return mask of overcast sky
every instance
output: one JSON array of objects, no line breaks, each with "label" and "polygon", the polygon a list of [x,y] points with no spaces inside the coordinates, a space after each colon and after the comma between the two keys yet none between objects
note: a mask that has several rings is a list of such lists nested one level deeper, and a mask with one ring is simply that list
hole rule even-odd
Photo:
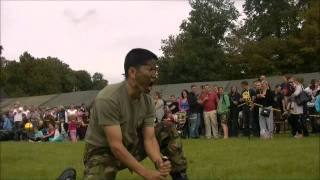
[{"label": "overcast sky", "polygon": [[[133,48],[140,47],[148,49],[160,56],[161,54],[160,48],[162,39],[166,39],[171,34],[178,34],[180,25],[183,20],[188,18],[191,8],[187,1],[79,1],[1,1],[1,45],[4,47],[3,56],[11,60],[18,60],[19,56],[25,51],[36,57],[45,57],[50,56],[58,58],[70,66],[73,70],[87,70],[91,75],[95,72],[101,72],[107,80],[111,83],[119,82],[123,80],[123,64],[126,53]],[[236,0],[235,4],[239,11],[242,12],[242,0]]]}]

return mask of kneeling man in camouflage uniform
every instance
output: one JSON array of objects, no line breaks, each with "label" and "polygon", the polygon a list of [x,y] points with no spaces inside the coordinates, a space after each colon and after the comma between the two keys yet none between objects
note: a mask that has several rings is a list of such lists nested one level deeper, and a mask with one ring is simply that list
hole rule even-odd
[{"label": "kneeling man in camouflage uniform", "polygon": [[[124,65],[125,75],[125,81],[117,84],[109,85],[99,92],[93,103],[91,110],[91,117],[85,140],[84,163],[85,167],[84,174],[84,179],[115,179],[118,171],[122,169],[127,168],[144,178],[149,180],[164,179],[170,174],[174,180],[183,180],[187,179],[186,173],[187,163],[183,153],[181,141],[177,132],[171,124],[160,123],[154,128],[155,111],[153,101],[149,95],[151,87],[156,77],[156,64],[157,56],[148,50],[142,49],[133,49],[126,56]],[[150,170],[144,167],[140,162],[147,156],[155,163],[156,170]],[[163,157],[168,157],[168,161]]]}]

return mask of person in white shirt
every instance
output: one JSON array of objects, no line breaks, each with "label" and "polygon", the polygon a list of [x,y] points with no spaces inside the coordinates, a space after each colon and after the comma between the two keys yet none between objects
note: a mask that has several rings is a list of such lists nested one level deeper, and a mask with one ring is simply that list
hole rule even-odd
[{"label": "person in white shirt", "polygon": [[22,114],[23,109],[22,107],[18,107],[17,105],[14,106],[16,107],[13,112],[14,116],[14,139],[16,140],[20,140],[22,137],[22,130],[21,127],[22,129],[23,112]]}]

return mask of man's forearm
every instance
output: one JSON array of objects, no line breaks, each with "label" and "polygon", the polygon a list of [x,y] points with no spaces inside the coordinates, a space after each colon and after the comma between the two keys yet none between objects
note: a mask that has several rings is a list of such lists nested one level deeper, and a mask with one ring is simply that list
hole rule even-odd
[{"label": "man's forearm", "polygon": [[144,140],[144,144],[146,152],[149,158],[154,162],[155,162],[161,159],[161,155],[159,145],[156,138],[154,138],[156,137]]},{"label": "man's forearm", "polygon": [[146,168],[139,163],[128,151],[122,144],[118,144],[118,145],[111,147],[111,150],[117,159],[119,160],[124,164],[130,169],[132,170],[141,176],[145,177]]}]

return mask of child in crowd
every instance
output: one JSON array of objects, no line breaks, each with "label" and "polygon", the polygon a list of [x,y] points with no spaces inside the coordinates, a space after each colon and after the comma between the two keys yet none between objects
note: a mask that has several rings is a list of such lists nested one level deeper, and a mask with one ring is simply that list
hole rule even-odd
[{"label": "child in crowd", "polygon": [[49,122],[48,125],[48,127],[47,134],[42,137],[42,140],[45,141],[49,141],[49,138],[53,138],[55,133],[55,129],[54,124],[53,122]]},{"label": "child in crowd", "polygon": [[42,131],[37,128],[39,127],[35,126],[34,127],[34,132],[33,137],[32,135],[29,139],[29,141],[33,142],[36,141],[40,142],[43,138],[44,136]]},{"label": "child in crowd", "polygon": [[59,128],[59,123],[56,123],[55,126],[55,132],[53,138],[49,138],[49,141],[52,142],[61,142],[63,139],[60,133]]},{"label": "child in crowd", "polygon": [[69,124],[68,129],[70,137],[72,142],[77,142],[77,116],[69,116]]}]

